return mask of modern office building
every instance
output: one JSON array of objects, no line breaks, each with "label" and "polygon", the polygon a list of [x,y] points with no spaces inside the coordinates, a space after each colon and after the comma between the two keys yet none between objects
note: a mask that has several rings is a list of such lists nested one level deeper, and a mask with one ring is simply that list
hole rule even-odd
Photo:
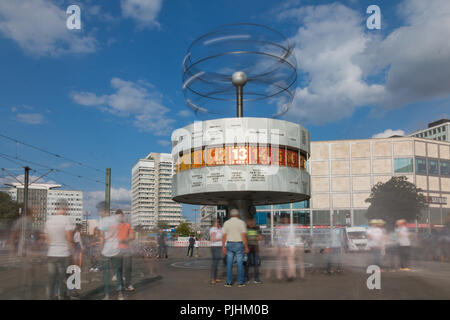
[{"label": "modern office building", "polygon": [[[59,200],[64,199],[68,201],[68,214],[72,219],[74,224],[77,223],[82,223],[83,213],[83,192],[78,190],[61,190],[61,185],[55,184],[30,184],[28,192],[28,207],[32,210],[35,221],[38,225],[43,225],[47,219],[47,217],[56,214],[56,204]],[[13,200],[23,203],[24,199],[24,185],[17,183],[12,183],[12,188],[4,188],[0,191],[8,192]]]},{"label": "modern office building", "polygon": [[430,139],[434,140],[450,142],[450,119],[441,119],[434,122],[429,123],[427,129],[419,130],[409,135],[414,137]]},{"label": "modern office building", "polygon": [[71,216],[74,224],[78,224],[82,223],[83,217],[83,192],[79,190],[69,190],[53,189],[49,189],[47,195],[47,214],[48,216],[56,214],[56,205],[59,200],[63,199],[67,200],[69,205],[67,215]]},{"label": "modern office building", "polygon": [[359,226],[368,224],[365,214],[369,205],[365,200],[369,197],[372,187],[379,182],[386,182],[393,176],[405,176],[418,187],[422,189],[429,202],[429,208],[424,211],[418,223],[437,225],[443,225],[450,217],[450,142],[410,137],[396,137],[390,138],[355,140],[321,141],[311,142],[311,157],[308,162],[308,170],[311,176],[311,199],[300,203],[286,204],[257,207],[257,223],[266,227],[267,233],[274,226],[278,225],[282,216],[288,216],[292,223],[309,227],[341,226],[346,225]]},{"label": "modern office building", "polygon": [[161,153],[150,153],[143,159],[139,159],[132,168],[132,196],[131,223],[133,227],[140,225],[148,230],[156,227],[159,221],[165,222],[171,227],[175,227],[180,223],[181,217],[181,204],[172,201],[172,176],[175,172],[175,168],[171,154]]}]

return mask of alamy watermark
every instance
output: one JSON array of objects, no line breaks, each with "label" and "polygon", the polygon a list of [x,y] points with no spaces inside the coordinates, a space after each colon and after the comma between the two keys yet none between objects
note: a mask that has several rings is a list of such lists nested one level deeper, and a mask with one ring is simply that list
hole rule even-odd
[{"label": "alamy watermark", "polygon": [[381,10],[379,6],[375,5],[371,5],[367,8],[366,12],[367,14],[371,14],[367,19],[366,21],[366,25],[369,30],[372,30],[377,29],[377,30],[381,29]]},{"label": "alamy watermark", "polygon": [[81,10],[79,6],[77,5],[71,5],[66,9],[66,14],[70,16],[66,19],[66,25],[69,30],[80,30],[81,28]]},{"label": "alamy watermark", "polygon": [[368,265],[366,272],[367,274],[371,274],[368,278],[366,282],[367,288],[370,290],[378,289],[379,291],[381,288],[381,270],[379,266],[375,265],[370,265],[369,267]]}]

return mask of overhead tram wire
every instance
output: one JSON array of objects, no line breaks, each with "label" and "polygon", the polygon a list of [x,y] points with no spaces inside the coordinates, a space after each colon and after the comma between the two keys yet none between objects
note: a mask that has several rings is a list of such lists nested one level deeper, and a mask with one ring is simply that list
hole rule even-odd
[{"label": "overhead tram wire", "polygon": [[[46,169],[53,169],[54,171],[64,173],[73,176],[83,179],[89,180],[97,183],[102,184],[102,182],[91,178],[76,174],[63,170],[50,167],[46,165],[43,165],[39,163],[32,161],[24,159],[13,157],[13,156],[2,153],[0,153],[0,157],[4,158],[10,161],[18,163],[19,162],[13,161],[16,160],[21,161],[25,163],[28,163],[36,165]],[[24,164],[20,164],[18,165],[22,165]]]},{"label": "overhead tram wire", "polygon": [[69,158],[52,152],[36,146],[20,141],[12,137],[7,136],[0,133],[0,137],[7,139],[16,143],[17,144],[21,144],[23,145],[53,156],[60,159],[64,159],[68,161],[79,165],[96,171],[99,172],[103,172],[103,170],[90,166],[78,161]]}]

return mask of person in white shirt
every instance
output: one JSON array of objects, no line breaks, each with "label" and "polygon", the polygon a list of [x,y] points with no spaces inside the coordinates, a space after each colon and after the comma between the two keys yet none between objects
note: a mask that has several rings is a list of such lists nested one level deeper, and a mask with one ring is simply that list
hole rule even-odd
[{"label": "person in white shirt", "polygon": [[111,279],[110,275],[110,271],[112,268],[116,281],[116,292],[117,290],[119,300],[125,300],[122,292],[123,288],[122,273],[122,260],[120,255],[119,240],[119,221],[115,215],[111,216],[105,208],[105,202],[100,202],[97,206],[100,215],[102,216],[99,227],[101,234],[100,242],[103,246],[102,252],[101,252],[103,260],[104,290],[105,295],[104,300],[109,300],[110,294],[110,283]]},{"label": "person in white shirt", "polygon": [[221,281],[218,277],[218,265],[222,258],[221,245],[222,247],[222,229],[220,225],[220,220],[215,220],[212,226],[209,231],[210,236],[211,254],[212,258],[211,273],[210,277],[211,281],[211,284],[215,284]]},{"label": "person in white shirt", "polygon": [[382,254],[384,250],[385,233],[382,228],[383,222],[380,220],[371,220],[370,223],[371,225],[366,232],[368,241],[368,245],[373,256],[373,264],[378,266],[382,269]]},{"label": "person in white shirt", "polygon": [[200,242],[199,238],[195,238],[195,242],[194,245],[196,253],[195,256],[197,259],[199,256],[199,240]]},{"label": "person in white shirt", "polygon": [[75,231],[73,237],[74,246],[74,250],[73,265],[78,265],[81,269],[82,267],[82,255],[84,250],[84,246],[82,242],[81,235],[81,231],[82,227],[80,223],[75,226]]},{"label": "person in white shirt", "polygon": [[56,215],[50,216],[46,222],[45,227],[45,238],[48,245],[48,250],[47,254],[48,260],[48,273],[49,277],[46,290],[48,299],[53,299],[56,283],[58,283],[58,293],[60,299],[68,299],[66,280],[66,270],[70,263],[71,249],[73,252],[73,239],[72,235],[73,225],[71,219],[66,215],[68,208],[68,204],[66,200],[62,199],[56,204],[57,208]]},{"label": "person in white shirt", "polygon": [[398,249],[400,264],[400,270],[409,271],[409,267],[410,245],[411,247],[410,237],[408,229],[406,225],[406,220],[401,219],[396,222],[397,227],[395,231],[397,237],[398,245]]}]

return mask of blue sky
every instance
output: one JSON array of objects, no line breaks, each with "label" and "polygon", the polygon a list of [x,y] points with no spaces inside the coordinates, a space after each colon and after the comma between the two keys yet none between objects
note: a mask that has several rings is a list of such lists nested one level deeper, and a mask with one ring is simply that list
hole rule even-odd
[{"label": "blue sky", "polygon": [[[237,1],[126,0],[92,1],[7,0],[0,3],[0,133],[98,168],[100,172],[37,151],[0,138],[1,153],[64,170],[84,178],[80,178],[64,173],[51,173],[43,181],[54,181],[84,191],[86,210],[103,197],[104,167],[112,168],[113,201],[116,206],[129,206],[131,168],[135,161],[151,152],[170,152],[169,141],[172,130],[197,120],[186,106],[181,88],[181,64],[190,43],[199,36],[223,24],[242,22],[263,24],[278,30],[293,42],[296,48],[299,77],[293,106],[284,118],[300,123],[310,129],[312,140],[324,140],[369,138],[388,129],[406,133],[425,127],[427,123],[450,114],[450,17],[450,2],[445,0],[367,1],[269,1],[259,0]],[[81,6],[82,30],[67,30],[65,10],[71,3]],[[381,30],[367,30],[366,25],[366,8],[372,4],[378,4],[382,14]],[[0,158],[0,166],[19,176],[21,171],[17,163]],[[30,163],[35,177],[46,169]],[[185,207],[184,215],[192,219],[191,207]],[[96,183],[84,177],[102,182]]]}]

